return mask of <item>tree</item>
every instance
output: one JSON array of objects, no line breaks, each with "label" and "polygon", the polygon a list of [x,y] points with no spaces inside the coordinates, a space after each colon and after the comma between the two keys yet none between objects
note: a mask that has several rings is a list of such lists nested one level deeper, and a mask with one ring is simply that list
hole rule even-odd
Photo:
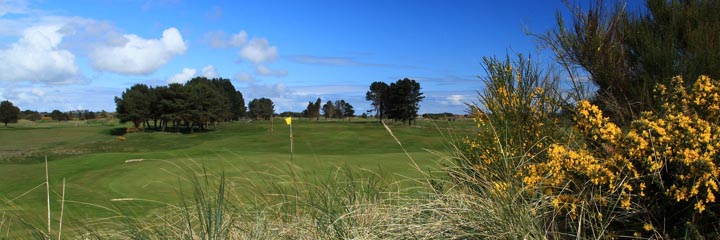
[{"label": "tree", "polygon": [[342,100],[339,100],[335,101],[335,116],[342,119],[343,118],[347,117],[349,118],[354,117],[355,112],[352,105],[347,102],[346,101],[341,99]]},{"label": "tree", "polygon": [[177,130],[177,126],[183,122],[191,122],[190,109],[191,103],[188,88],[181,84],[177,83],[172,83],[165,87],[159,87],[156,89],[159,100],[159,108],[161,112],[160,117],[162,130],[165,131],[169,123],[173,123],[173,127]]},{"label": "tree", "polygon": [[50,115],[53,120],[60,121],[65,121],[70,119],[69,115],[64,113],[59,110],[56,109],[51,112]]},{"label": "tree", "polygon": [[96,116],[95,112],[89,111],[88,111],[84,114],[84,118],[90,120],[95,119],[96,117]]},{"label": "tree", "polygon": [[[612,5],[605,4],[602,0],[597,0],[586,9],[576,6],[569,6],[572,18],[568,23],[558,14],[556,28],[544,34],[536,35],[544,47],[551,49],[570,77],[575,89],[582,89],[583,79],[586,78],[598,88],[593,96],[589,96],[582,91],[576,91],[575,100],[590,99],[597,103],[606,114],[616,123],[627,124],[641,112],[649,110],[659,110],[660,105],[653,100],[653,90],[656,84],[667,84],[672,77],[680,75],[688,79],[694,79],[703,74],[715,78],[720,78],[720,38],[717,34],[720,30],[720,1],[689,0],[685,1],[647,0],[647,11],[627,12],[624,3]],[[575,69],[588,75],[582,77]]]},{"label": "tree", "polygon": [[319,120],[320,115],[321,103],[322,102],[320,98],[317,98],[316,103],[315,101],[313,113],[315,116],[317,121],[318,120]]},{"label": "tree", "polygon": [[195,77],[188,82],[188,85],[192,85],[196,83],[203,82],[208,83],[225,98],[223,104],[228,106],[219,106],[223,108],[220,114],[224,120],[229,120],[238,119],[244,115],[247,109],[246,110],[244,99],[241,93],[236,90],[229,79],[219,78],[208,79],[204,77]]},{"label": "tree", "polygon": [[206,129],[209,123],[216,122],[225,119],[230,115],[229,106],[227,103],[227,98],[216,88],[208,81],[197,81],[193,82],[192,80],[185,85],[188,89],[189,95],[189,109],[190,122],[189,126],[191,133],[195,126],[199,127],[201,130]]},{"label": "tree", "polygon": [[334,104],[335,108],[335,111],[334,116],[340,119],[343,119],[345,116],[345,101],[343,100],[336,100]]},{"label": "tree", "polygon": [[248,104],[249,108],[249,114],[255,119],[259,119],[270,120],[274,113],[274,104],[271,99],[262,98],[260,99],[254,99]]},{"label": "tree", "polygon": [[297,118],[304,117],[304,114],[300,112],[296,112],[286,111],[279,114],[277,114],[281,117],[290,117]]},{"label": "tree", "polygon": [[332,102],[331,101],[327,101],[327,103],[322,106],[323,114],[326,119],[331,118],[335,115],[335,111],[336,109]]},{"label": "tree", "polygon": [[305,117],[310,118],[315,116],[312,114],[314,110],[314,103],[311,101],[309,101],[307,106],[305,110],[303,110],[302,115]]},{"label": "tree", "polygon": [[366,94],[366,100],[371,101],[373,106],[376,113],[376,117],[378,120],[378,122],[382,120],[384,116],[385,108],[385,104],[384,100],[386,99],[389,87],[386,83],[382,82],[373,82],[370,86],[370,90]]},{"label": "tree", "polygon": [[136,128],[142,123],[149,127],[152,119],[154,129],[162,128],[164,132],[170,123],[176,131],[180,125],[192,132],[194,128],[205,129],[211,124],[223,121],[232,121],[244,116],[246,111],[244,99],[241,93],[235,89],[230,80],[221,78],[210,79],[203,77],[195,77],[185,84],[173,83],[167,86],[149,87],[143,84],[137,84],[123,92],[122,97],[116,97],[117,115],[121,122],[132,122]]},{"label": "tree", "polygon": [[146,84],[136,84],[122,93],[121,97],[115,97],[115,101],[117,106],[116,110],[121,123],[132,122],[135,128],[140,128],[140,123],[144,123],[148,119],[151,114],[151,99],[150,90]]},{"label": "tree", "polygon": [[231,98],[231,110],[233,114],[233,119],[238,120],[243,117],[244,117],[247,110],[245,103],[244,97],[240,91],[235,91]]},{"label": "tree", "polygon": [[19,119],[24,119],[32,121],[36,121],[42,118],[39,112],[30,110],[25,110],[21,112],[20,113]]},{"label": "tree", "polygon": [[349,102],[345,102],[344,107],[344,116],[350,118],[356,117],[355,116],[355,112],[354,108]]},{"label": "tree", "polygon": [[388,94],[384,103],[387,113],[387,117],[392,119],[399,120],[410,125],[415,121],[419,107],[419,103],[425,98],[422,95],[420,84],[414,80],[405,78],[389,85]]},{"label": "tree", "polygon": [[8,123],[13,123],[17,122],[19,116],[20,110],[19,108],[13,105],[14,104],[7,100],[0,102],[0,122],[3,122],[6,128]]}]

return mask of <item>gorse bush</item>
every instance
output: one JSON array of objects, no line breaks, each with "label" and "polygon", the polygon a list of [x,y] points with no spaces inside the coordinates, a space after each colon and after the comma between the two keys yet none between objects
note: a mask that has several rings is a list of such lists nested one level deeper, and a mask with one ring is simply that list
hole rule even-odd
[{"label": "gorse bush", "polygon": [[552,210],[542,195],[530,194],[523,180],[523,170],[534,161],[545,158],[547,146],[566,137],[564,131],[558,124],[563,100],[558,92],[556,76],[551,73],[541,74],[536,64],[523,56],[518,56],[517,61],[511,61],[509,57],[502,61],[495,58],[484,58],[484,66],[487,76],[483,80],[486,86],[479,94],[479,103],[470,106],[478,131],[458,145],[455,164],[448,169],[450,179],[462,193],[472,197],[473,205],[480,206],[475,211],[464,216],[468,230],[472,230],[478,235],[467,235],[483,239],[541,239],[549,237],[557,237],[552,225],[545,224],[546,213]]},{"label": "gorse bush", "polygon": [[[456,162],[449,170],[450,179],[481,201],[512,205],[514,209],[524,209],[527,220],[522,223],[544,227],[543,237],[602,238],[630,237],[655,238],[717,238],[720,225],[716,200],[719,191],[720,163],[720,83],[706,76],[701,76],[692,84],[685,83],[679,76],[655,87],[653,101],[658,103],[658,110],[642,112],[626,127],[617,125],[597,106],[586,100],[577,101],[572,108],[560,96],[551,76],[542,77],[531,62],[519,56],[519,61],[499,61],[495,58],[485,58],[485,67],[488,77],[484,78],[485,88],[479,94],[479,104],[470,106],[478,129],[476,134],[464,140],[459,146]],[[515,212],[481,212],[485,217],[508,223]],[[573,112],[572,121],[563,121],[563,112]],[[508,229],[512,224],[498,224],[496,229]],[[477,231],[489,231],[492,227],[482,225]],[[514,232],[518,238],[524,237],[518,232]]]},{"label": "gorse bush", "polygon": [[551,75],[542,75],[535,64],[523,56],[519,56],[517,61],[511,62],[509,56],[505,61],[501,61],[496,58],[484,58],[484,65],[487,77],[483,79],[485,84],[485,89],[479,93],[479,104],[470,106],[479,132],[464,141],[464,158],[460,161],[460,165],[484,180],[496,183],[497,188],[504,189],[510,184],[523,184],[518,180],[517,169],[528,160],[527,156],[534,156],[542,153],[544,148],[549,144],[558,133],[556,126],[559,111],[557,107],[561,99],[557,93],[557,80]]},{"label": "gorse bush", "polygon": [[[662,103],[659,113],[645,112],[624,131],[610,121],[596,106],[584,101],[578,102],[575,117],[575,129],[580,137],[577,144],[552,144],[547,151],[547,158],[528,166],[524,179],[525,183],[552,199],[553,206],[557,212],[566,213],[569,227],[576,225],[578,221],[589,221],[606,222],[608,236],[665,237],[692,237],[715,238],[717,234],[719,208],[715,205],[720,173],[720,129],[718,115],[720,104],[720,83],[705,76],[700,76],[688,92],[681,77],[672,78],[669,86],[659,85],[655,89],[656,100]],[[579,231],[589,231],[593,229],[575,229]]]}]

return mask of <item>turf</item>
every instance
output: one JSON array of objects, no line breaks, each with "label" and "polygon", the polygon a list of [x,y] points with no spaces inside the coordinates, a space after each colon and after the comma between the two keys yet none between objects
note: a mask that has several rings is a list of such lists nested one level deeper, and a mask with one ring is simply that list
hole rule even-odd
[{"label": "turf", "polygon": [[[389,181],[399,181],[420,176],[401,147],[382,125],[369,121],[317,121],[297,120],[293,122],[294,144],[294,157],[291,162],[289,129],[280,118],[272,124],[268,121],[252,121],[221,124],[206,132],[189,134],[158,132],[146,132],[126,134],[126,141],[120,141],[110,132],[124,125],[108,123],[89,124],[84,122],[48,123],[21,122],[0,130],[0,199],[14,201],[0,208],[22,209],[32,215],[42,216],[45,212],[45,194],[44,187],[29,191],[45,181],[44,155],[47,155],[54,202],[59,201],[62,179],[66,180],[67,215],[97,217],[111,214],[105,210],[72,201],[108,206],[114,204],[111,199],[138,198],[162,202],[171,202],[176,200],[184,172],[177,167],[205,167],[214,172],[224,172],[228,179],[246,183],[251,182],[260,186],[267,184],[272,175],[292,172],[321,178],[328,176],[338,167],[346,165],[384,174]],[[424,169],[436,169],[441,159],[430,151],[445,152],[448,141],[466,136],[471,132],[472,121],[444,122],[419,121],[417,126],[390,125],[394,134],[411,157]],[[136,210],[140,215],[158,205],[148,203],[137,206]]]}]

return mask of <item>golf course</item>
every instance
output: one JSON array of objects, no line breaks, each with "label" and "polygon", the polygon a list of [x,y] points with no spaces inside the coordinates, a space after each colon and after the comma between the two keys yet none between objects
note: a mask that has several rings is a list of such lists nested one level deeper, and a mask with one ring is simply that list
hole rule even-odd
[{"label": "golf course", "polygon": [[346,167],[375,174],[388,183],[398,183],[407,188],[414,184],[413,179],[421,176],[421,171],[430,172],[439,169],[451,141],[461,139],[469,134],[474,125],[470,120],[448,122],[424,120],[413,126],[388,123],[388,129],[373,120],[362,119],[328,121],[324,120],[294,120],[292,124],[294,149],[291,159],[289,127],[282,118],[276,118],[273,122],[248,120],[219,124],[206,131],[189,134],[166,132],[136,132],[117,136],[117,132],[129,126],[112,121],[22,122],[0,130],[0,160],[0,195],[5,203],[1,208],[12,210],[29,219],[44,219],[47,213],[46,174],[45,156],[47,159],[51,212],[57,217],[64,191],[64,215],[73,218],[95,218],[114,215],[107,208],[117,207],[117,199],[143,199],[131,203],[128,209],[138,216],[142,216],[166,203],[176,204],[183,189],[183,178],[188,177],[186,169],[206,171],[205,177],[220,177],[212,174],[221,174],[237,188],[245,188],[244,184],[252,183],[254,188],[259,189],[280,183],[277,176],[295,174],[310,179],[328,179],[340,168]]}]

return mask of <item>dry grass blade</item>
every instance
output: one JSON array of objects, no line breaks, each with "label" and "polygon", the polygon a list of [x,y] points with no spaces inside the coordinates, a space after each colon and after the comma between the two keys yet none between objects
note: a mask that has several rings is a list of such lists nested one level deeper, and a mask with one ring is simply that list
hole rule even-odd
[{"label": "dry grass blade", "polygon": [[45,184],[46,186],[47,206],[47,237],[52,236],[51,233],[51,214],[50,197],[49,176],[48,169],[47,156],[45,156],[45,170],[46,180]]},{"label": "dry grass blade", "polygon": [[62,192],[61,205],[60,218],[58,232],[58,240],[60,240],[62,235],[62,227],[65,201],[65,178],[63,178]]}]

